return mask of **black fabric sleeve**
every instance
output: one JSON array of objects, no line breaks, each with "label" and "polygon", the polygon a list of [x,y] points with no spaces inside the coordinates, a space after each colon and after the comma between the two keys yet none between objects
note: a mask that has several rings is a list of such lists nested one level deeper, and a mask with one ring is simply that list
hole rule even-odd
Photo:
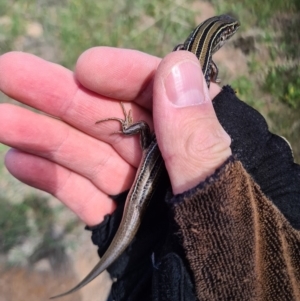
[{"label": "black fabric sleeve", "polygon": [[237,98],[231,87],[225,86],[222,91],[213,99],[213,105],[219,120],[224,129],[230,136],[232,140],[231,148],[233,153],[237,159],[241,161],[245,169],[254,179],[264,193],[278,208],[295,229],[300,229],[300,166],[294,162],[292,151],[287,142],[282,138],[270,132],[267,123],[261,114]]}]

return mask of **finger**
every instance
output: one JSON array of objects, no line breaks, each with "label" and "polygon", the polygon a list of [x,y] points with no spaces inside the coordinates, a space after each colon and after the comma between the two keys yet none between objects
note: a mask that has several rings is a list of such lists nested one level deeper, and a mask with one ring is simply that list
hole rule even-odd
[{"label": "finger", "polygon": [[188,52],[179,51],[170,54],[164,59],[158,68],[155,79],[154,86],[153,111],[155,120],[155,130],[157,137],[158,143],[168,171],[174,193],[180,193],[195,186],[216,170],[231,154],[230,145],[230,139],[228,135],[221,126],[217,118],[212,105],[207,87],[198,61],[194,55]]},{"label": "finger", "polygon": [[0,105],[0,141],[10,146],[47,159],[60,165],[90,180],[94,185],[105,193],[110,194],[117,194],[129,188],[134,177],[135,172],[135,168],[131,166],[125,161],[113,150],[111,146],[85,134],[58,120],[32,112],[22,108],[6,104]]},{"label": "finger", "polygon": [[[8,95],[26,104],[53,116],[57,117],[84,132],[90,135],[113,145],[118,153],[131,164],[137,165],[141,155],[138,138],[136,137],[129,139],[119,139],[125,137],[118,135],[110,135],[111,132],[119,129],[121,125],[111,122],[95,126],[95,121],[109,117],[119,117],[123,118],[119,104],[115,101],[91,92],[83,87],[76,81],[72,72],[58,65],[47,62],[32,55],[14,52],[8,53],[0,57],[0,89]],[[151,115],[139,107],[129,104],[128,109],[132,108],[134,121],[144,120],[152,127],[151,119]],[[128,78],[127,90],[130,90],[132,86],[142,84],[142,81],[130,83],[130,79]],[[100,72],[102,77],[109,78],[107,75]],[[115,82],[117,88],[120,82]],[[116,62],[122,65],[120,60]],[[140,73],[142,79],[144,75]],[[123,56],[123,61],[126,61]]]},{"label": "finger", "polygon": [[[0,87],[2,91],[10,96],[38,109],[58,117],[62,116],[69,106],[72,99],[79,96],[76,95],[80,90],[86,98],[90,94],[84,87],[103,96],[124,101],[134,101],[138,96],[143,97],[150,103],[152,95],[152,89],[149,89],[149,94],[143,92],[151,81],[160,59],[156,57],[140,52],[133,50],[129,50],[106,47],[96,47],[88,50],[82,54],[77,63],[75,75],[69,70],[59,65],[48,62],[33,55],[19,52],[12,52],[4,54],[0,58]],[[51,107],[45,106],[48,102],[51,102]]]},{"label": "finger", "polygon": [[95,47],[84,52],[78,59],[75,73],[78,80],[85,88],[110,98],[118,99],[126,101],[130,101],[134,100],[148,109],[152,109],[152,91],[154,74],[161,59],[142,52],[134,50],[106,47]]},{"label": "finger", "polygon": [[87,179],[76,173],[50,161],[27,153],[12,149],[6,154],[5,163],[10,173],[23,182],[34,187],[48,192],[57,197],[87,224],[91,226],[99,224],[102,221],[104,216],[114,211],[115,205],[111,198],[101,191]]},{"label": "finger", "polygon": [[0,88],[5,94],[30,106],[45,112],[54,116],[59,117],[63,115],[72,100],[78,89],[78,85],[74,79],[73,74],[71,71],[61,66],[46,61],[33,55],[20,52],[11,52],[5,54],[0,57]]}]

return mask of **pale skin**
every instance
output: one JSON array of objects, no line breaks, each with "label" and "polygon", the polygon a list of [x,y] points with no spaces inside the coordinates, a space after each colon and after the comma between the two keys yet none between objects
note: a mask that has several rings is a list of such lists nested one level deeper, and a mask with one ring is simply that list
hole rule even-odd
[{"label": "pale skin", "polygon": [[[160,148],[169,174],[174,195],[183,192],[193,187],[210,175],[231,155],[230,138],[218,122],[210,100],[220,92],[220,87],[212,82],[208,93],[197,59],[193,54],[182,51],[174,52],[161,59],[138,51],[104,47],[97,47],[88,50],[79,57],[74,73],[63,67],[43,60],[30,54],[13,52],[0,56],[0,88],[5,94],[46,114],[41,115],[20,107],[8,104],[0,104],[0,142],[13,147],[6,156],[5,163],[9,171],[22,182],[53,194],[77,215],[86,224],[92,226],[100,223],[105,215],[113,212],[116,205],[109,196],[117,194],[130,188],[141,157],[141,150],[138,137],[125,137],[120,134],[110,134],[120,129],[119,123],[111,121],[95,125],[97,120],[109,117],[124,118],[119,102],[124,102],[127,110],[132,109],[133,121],[144,120],[155,130]],[[185,98],[191,99],[197,95],[193,104],[183,105],[175,100],[178,95],[191,95]],[[181,93],[194,81],[200,82],[196,92],[191,87],[188,94]],[[170,97],[175,103],[169,102]]]}]

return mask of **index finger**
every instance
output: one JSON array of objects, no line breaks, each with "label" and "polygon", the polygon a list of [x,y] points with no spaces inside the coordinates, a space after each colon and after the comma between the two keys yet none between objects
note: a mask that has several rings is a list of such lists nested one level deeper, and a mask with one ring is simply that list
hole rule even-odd
[{"label": "index finger", "polygon": [[134,50],[106,47],[96,47],[88,50],[81,55],[78,59],[75,72],[76,77],[83,86],[92,91],[108,97],[125,101],[131,101],[133,100],[142,106],[148,109],[152,108],[152,98],[153,78],[161,59],[139,51]]},{"label": "index finger", "polygon": [[84,52],[78,60],[76,68],[75,75],[69,70],[59,65],[48,62],[33,55],[20,52],[12,52],[4,54],[0,58],[0,89],[9,96],[38,109],[54,116],[60,117],[76,96],[79,90],[88,98],[89,94],[83,87],[88,89],[101,95],[120,100],[128,101],[132,101],[140,96],[148,100],[152,95],[152,89],[149,89],[150,96],[142,93],[151,82],[156,69],[160,61],[159,58],[134,50],[121,49],[106,47],[95,47]]}]

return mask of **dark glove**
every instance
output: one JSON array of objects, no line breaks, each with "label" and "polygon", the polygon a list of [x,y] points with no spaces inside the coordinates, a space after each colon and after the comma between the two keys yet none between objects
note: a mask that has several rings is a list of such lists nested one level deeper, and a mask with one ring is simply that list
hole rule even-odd
[{"label": "dark glove", "polygon": [[[176,236],[172,233],[177,232],[175,224],[173,224],[168,207],[164,200],[166,196],[167,190],[170,186],[169,180],[166,171],[161,177],[158,188],[155,193],[143,219],[143,222],[134,240],[121,256],[107,269],[113,279],[118,279],[113,283],[111,293],[108,300],[141,300],[145,301],[156,300],[187,300],[196,301],[193,292],[192,282],[186,268],[186,264],[183,260],[184,256],[181,247],[178,243]],[[95,227],[86,227],[86,229],[91,230],[93,243],[99,246],[98,253],[101,258],[112,240],[115,233],[118,227],[122,216],[126,194],[122,194],[113,198],[118,204],[116,211],[111,215],[106,216],[104,221],[99,225]]]},{"label": "dark glove", "polygon": [[225,85],[222,92],[214,98],[213,103],[217,116],[222,126],[230,136],[232,140],[231,149],[236,158],[240,160],[247,171],[254,179],[264,193],[279,209],[294,228],[300,229],[300,166],[294,163],[292,151],[290,147],[284,139],[268,131],[268,127],[266,122],[262,115],[236,97],[231,87]]},{"label": "dark glove", "polygon": [[[194,296],[192,282],[189,271],[177,232],[176,226],[173,222],[171,207],[163,201],[171,198],[170,185],[167,174],[163,175],[158,188],[151,202],[135,239],[117,261],[108,268],[111,277],[118,280],[113,283],[110,300],[120,300],[191,301],[197,300]],[[230,87],[226,86],[218,96],[212,101],[220,122],[232,139],[232,151],[236,158],[242,162],[245,168],[260,186],[262,190],[274,203],[296,229],[300,229],[300,222],[298,216],[300,216],[300,167],[294,163],[290,148],[283,139],[269,132],[264,118],[256,111],[238,99]],[[110,243],[119,225],[124,207],[125,194],[115,198],[119,205],[113,215],[106,217],[104,222],[98,226],[91,229],[93,233],[92,237],[94,244],[99,245],[99,255],[102,256]]]}]

